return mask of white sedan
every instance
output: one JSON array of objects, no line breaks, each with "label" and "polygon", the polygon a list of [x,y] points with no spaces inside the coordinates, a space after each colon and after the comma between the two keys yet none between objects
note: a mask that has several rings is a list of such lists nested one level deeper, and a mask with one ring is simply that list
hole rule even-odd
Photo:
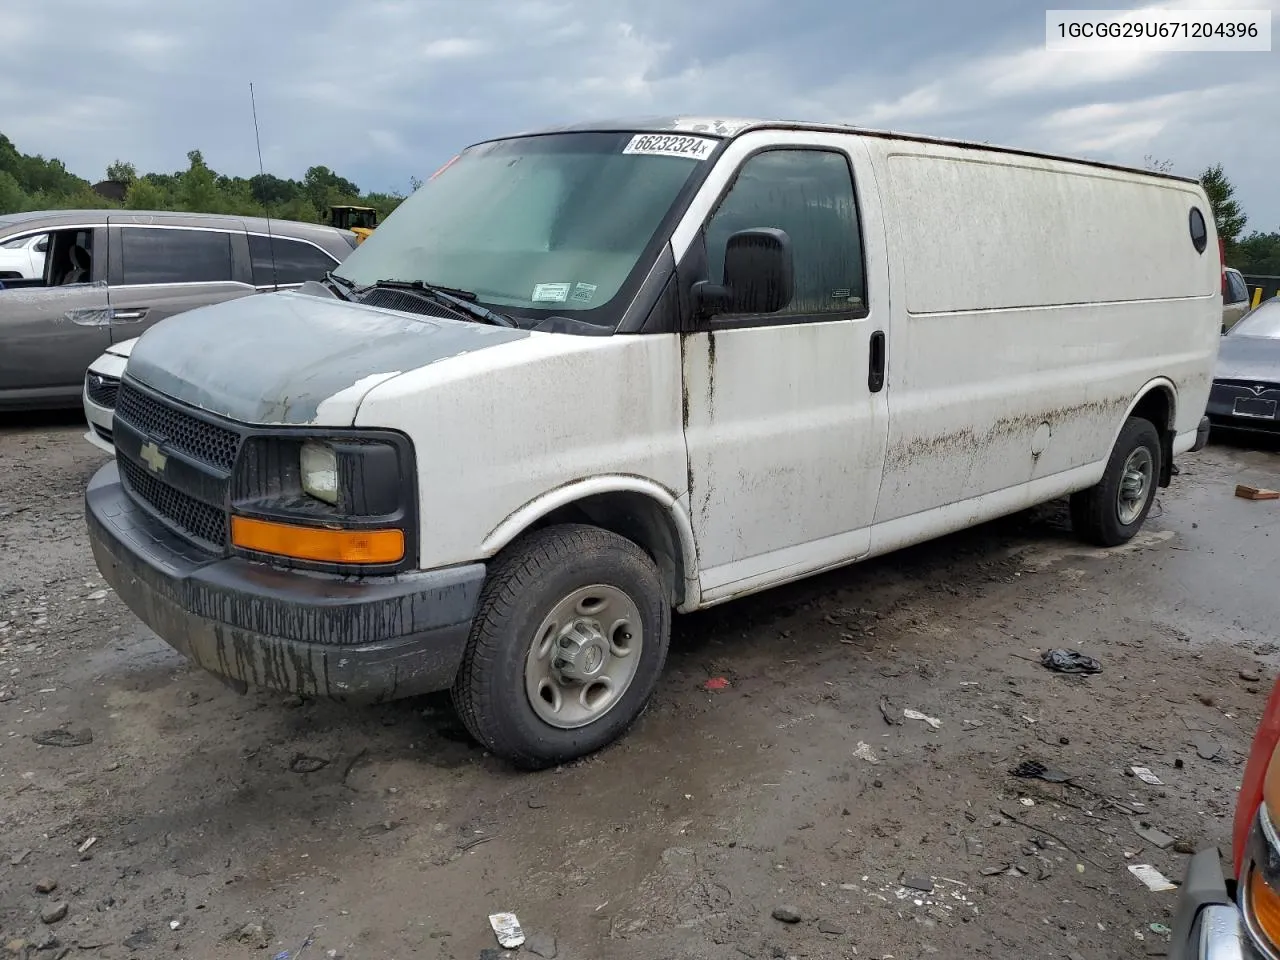
[{"label": "white sedan", "polygon": [[87,440],[103,451],[114,456],[112,433],[114,413],[119,386],[131,351],[138,337],[112,346],[89,366],[86,374],[83,393],[83,405],[89,429],[85,435]]},{"label": "white sedan", "polygon": [[45,260],[49,242],[49,234],[38,234],[33,236],[25,236],[0,245],[0,281],[11,278],[22,279],[37,279],[43,277]]}]

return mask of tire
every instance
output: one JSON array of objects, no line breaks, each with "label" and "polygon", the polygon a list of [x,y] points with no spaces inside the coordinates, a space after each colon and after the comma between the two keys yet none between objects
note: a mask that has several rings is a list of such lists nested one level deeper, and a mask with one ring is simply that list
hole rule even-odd
[{"label": "tire", "polygon": [[[491,565],[452,695],[455,708],[472,736],[492,753],[524,769],[537,769],[569,761],[600,749],[619,737],[643,712],[661,675],[669,646],[671,609],[661,574],[653,560],[632,541],[591,525],[565,524],[536,531],[513,544]],[[606,663],[597,679],[565,678],[559,668],[589,670]],[[605,671],[630,678],[615,682]],[[638,645],[632,621],[639,621]]]},{"label": "tire", "polygon": [[[1070,499],[1070,510],[1073,529],[1080,538],[1099,546],[1112,547],[1127,543],[1141,529],[1155,497],[1163,456],[1159,434],[1153,424],[1145,419],[1134,417],[1125,422],[1109,459],[1102,479],[1093,487],[1072,495]],[[1126,483],[1126,474],[1136,470],[1145,474],[1145,484],[1136,500],[1128,493],[1122,503],[1121,492]],[[1127,489],[1133,491],[1132,478]]]}]

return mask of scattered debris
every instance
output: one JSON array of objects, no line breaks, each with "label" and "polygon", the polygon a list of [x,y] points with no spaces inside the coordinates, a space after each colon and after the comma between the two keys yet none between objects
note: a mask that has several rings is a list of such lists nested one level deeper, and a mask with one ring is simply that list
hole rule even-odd
[{"label": "scattered debris", "polygon": [[1149,924],[1149,930],[1153,933],[1166,936],[1170,935],[1172,931],[1170,927],[1162,923],[1157,922]]},{"label": "scattered debris", "polygon": [[1055,672],[1071,674],[1093,674],[1101,672],[1102,666],[1099,660],[1085,655],[1073,649],[1057,648],[1046,651],[1041,658],[1042,665]]},{"label": "scattered debris", "polygon": [[832,936],[844,936],[846,932],[844,928],[830,921],[823,920],[818,923],[818,929],[820,933]]},{"label": "scattered debris", "polygon": [[329,759],[298,753],[290,760],[289,769],[294,773],[307,774],[317,772],[325,767],[330,763]]},{"label": "scattered debris", "polygon": [[1235,489],[1235,496],[1241,498],[1253,501],[1272,500],[1280,499],[1280,491],[1278,491],[1242,484],[1238,484]]},{"label": "scattered debris", "polygon": [[772,910],[771,916],[778,921],[787,924],[796,924],[800,923],[802,918],[800,913],[794,906],[788,905],[779,905]]},{"label": "scattered debris", "polygon": [[1221,745],[1210,736],[1202,734],[1198,736],[1194,739],[1195,748],[1199,757],[1205,760],[1212,760],[1217,757],[1221,750]]},{"label": "scattered debris", "polygon": [[542,809],[547,806],[547,802],[539,798],[530,798],[527,802],[528,808],[533,810]]},{"label": "scattered debris", "polygon": [[1175,842],[1173,849],[1177,853],[1187,855],[1194,855],[1196,852],[1196,847],[1191,841],[1185,840],[1179,840]]},{"label": "scattered debris", "polygon": [[554,936],[534,933],[526,938],[523,950],[546,960],[555,960],[558,955],[558,943]]},{"label": "scattered debris", "polygon": [[109,591],[105,589],[103,589],[92,592],[85,598],[90,601],[100,601],[105,599],[109,595]]},{"label": "scattered debris", "polygon": [[30,855],[32,851],[28,848],[23,850],[11,857],[10,864],[14,867],[21,866]]},{"label": "scattered debris", "polygon": [[256,923],[247,923],[233,931],[227,939],[233,939],[241,943],[261,949],[269,948],[272,937],[271,931],[262,924]]},{"label": "scattered debris", "polygon": [[714,677],[705,681],[703,688],[708,691],[721,691],[730,687],[730,683],[728,679],[724,677]]},{"label": "scattered debris", "polygon": [[35,885],[35,889],[38,893],[47,895],[53,892],[58,888],[58,884],[55,879],[46,877],[39,880]]},{"label": "scattered debris", "polygon": [[36,733],[31,736],[32,741],[41,746],[58,747],[75,747],[88,745],[93,742],[93,735],[90,728],[86,727],[74,730],[59,728]]},{"label": "scattered debris", "polygon": [[988,877],[1007,873],[1011,868],[1010,864],[1007,863],[998,865],[981,868],[981,875]]},{"label": "scattered debris", "polygon": [[1130,767],[1131,774],[1149,785],[1160,786],[1164,785],[1163,781],[1148,768],[1137,766]]},{"label": "scattered debris", "polygon": [[[295,952],[287,949],[276,954],[273,960],[298,960],[307,949],[314,944],[315,939],[318,928],[313,928],[311,932],[307,936],[299,946]],[[177,929],[176,920],[170,923],[171,929]]]},{"label": "scattered debris", "polygon": [[11,690],[4,688],[0,688],[0,703],[4,703],[13,700],[15,697]]},{"label": "scattered debris", "polygon": [[89,852],[98,841],[98,837],[94,836],[90,836],[84,841],[80,845],[77,850],[78,854],[83,855]]},{"label": "scattered debris", "polygon": [[879,701],[879,709],[883,718],[888,725],[900,725],[902,721],[891,706],[886,698],[881,697]]},{"label": "scattered debris", "polygon": [[1138,879],[1152,892],[1163,892],[1177,889],[1176,885],[1171,882],[1153,866],[1146,864],[1132,864],[1127,867],[1128,871]]},{"label": "scattered debris", "polygon": [[1020,804],[1027,807],[1031,807],[1035,806],[1035,800],[1028,797],[1024,797],[1019,800]]},{"label": "scattered debris", "polygon": [[1261,677],[1260,673],[1250,670],[1243,669],[1239,671],[1239,678],[1247,682],[1256,682],[1260,681]]},{"label": "scattered debris", "polygon": [[1039,761],[1029,760],[1021,763],[1010,771],[1013,776],[1026,779],[1039,779],[1051,783],[1063,783],[1068,782],[1072,779],[1071,775],[1057,769],[1049,767]]},{"label": "scattered debris", "polygon": [[41,921],[47,925],[55,924],[66,918],[69,910],[69,904],[65,901],[60,901],[55,903],[47,905],[41,912]]},{"label": "scattered debris", "polygon": [[172,931],[178,930],[181,926],[181,921],[177,919],[169,921],[169,926]]},{"label": "scattered debris", "polygon": [[500,945],[505,949],[513,949],[522,945],[525,941],[525,937],[517,917],[514,913],[505,912],[489,915],[489,922]]},{"label": "scattered debris", "polygon": [[978,857],[983,855],[985,851],[985,845],[980,839],[970,836],[965,836],[964,841],[967,855]]},{"label": "scattered debris", "polygon": [[933,881],[926,877],[911,877],[903,875],[900,881],[901,885],[906,888],[926,893],[931,893],[935,886]]},{"label": "scattered debris", "polygon": [[1146,841],[1161,850],[1167,849],[1175,844],[1176,838],[1155,827],[1144,821],[1134,820],[1133,826],[1136,833]]},{"label": "scattered debris", "polygon": [[903,711],[904,718],[908,719],[920,721],[927,723],[931,728],[936,729],[940,728],[943,723],[939,720],[931,717],[911,708],[908,708]]},{"label": "scattered debris", "polygon": [[878,764],[881,762],[875,755],[870,745],[863,741],[859,741],[852,755],[856,758],[861,759],[872,764]]}]

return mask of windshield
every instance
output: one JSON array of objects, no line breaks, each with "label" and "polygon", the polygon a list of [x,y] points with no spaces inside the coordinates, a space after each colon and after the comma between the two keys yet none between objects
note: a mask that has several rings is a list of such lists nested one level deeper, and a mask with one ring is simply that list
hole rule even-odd
[{"label": "windshield", "polygon": [[1280,338],[1280,297],[1275,297],[1266,301],[1242,318],[1230,329],[1228,336]]},{"label": "windshield", "polygon": [[618,294],[643,280],[645,255],[659,230],[718,142],[712,138],[623,133],[575,133],[511,139],[468,148],[399,206],[343,263],[337,272],[361,286],[384,280],[417,281],[474,293],[478,300],[508,314],[576,313],[579,320],[616,325],[628,298]]}]

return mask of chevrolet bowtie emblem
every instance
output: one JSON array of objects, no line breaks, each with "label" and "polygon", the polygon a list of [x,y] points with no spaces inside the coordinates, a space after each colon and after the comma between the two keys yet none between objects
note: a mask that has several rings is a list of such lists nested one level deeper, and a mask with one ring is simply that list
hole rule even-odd
[{"label": "chevrolet bowtie emblem", "polygon": [[167,455],[163,454],[154,442],[147,442],[142,445],[140,452],[140,457],[153,472],[158,473],[162,472],[167,462]]}]

